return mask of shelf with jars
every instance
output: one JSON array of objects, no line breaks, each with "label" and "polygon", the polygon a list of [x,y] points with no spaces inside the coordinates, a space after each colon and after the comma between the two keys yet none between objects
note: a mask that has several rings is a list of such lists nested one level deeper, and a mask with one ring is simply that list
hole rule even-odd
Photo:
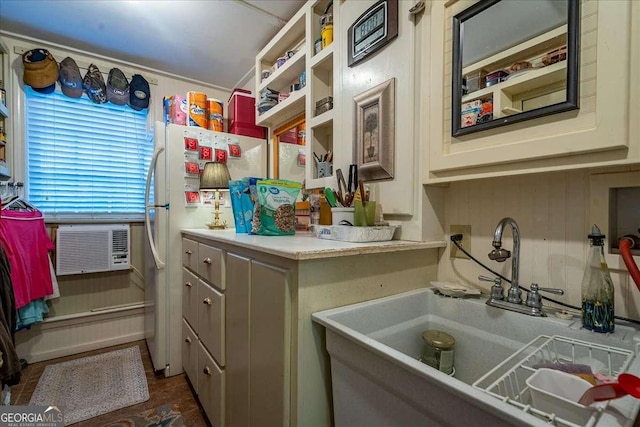
[{"label": "shelf with jars", "polygon": [[[333,108],[335,61],[334,46],[336,46],[333,33],[334,15],[334,6],[331,0],[308,1],[256,57],[256,90],[258,97],[256,108],[256,123],[270,128],[271,133],[296,117],[303,115],[306,123],[306,159],[315,159],[314,155],[324,157],[335,151],[333,146],[334,120],[335,113]],[[333,176],[332,167],[319,173],[315,161],[307,161],[305,167],[306,188],[318,188],[330,185],[329,181]]]}]

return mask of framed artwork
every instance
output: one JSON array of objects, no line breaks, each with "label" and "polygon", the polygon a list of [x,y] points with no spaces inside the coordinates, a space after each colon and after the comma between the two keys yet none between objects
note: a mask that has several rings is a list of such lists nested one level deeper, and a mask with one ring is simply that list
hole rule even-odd
[{"label": "framed artwork", "polygon": [[354,97],[354,157],[358,166],[359,176],[366,181],[388,179],[394,178],[395,125],[395,78],[392,78]]}]

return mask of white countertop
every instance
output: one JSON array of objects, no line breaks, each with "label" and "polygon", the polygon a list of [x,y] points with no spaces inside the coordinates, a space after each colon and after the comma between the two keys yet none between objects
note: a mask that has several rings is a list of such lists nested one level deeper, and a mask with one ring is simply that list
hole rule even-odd
[{"label": "white countertop", "polygon": [[292,236],[265,236],[236,233],[234,229],[219,230],[199,229],[182,229],[182,233],[188,236],[198,237],[251,249],[295,260],[319,259],[343,256],[390,252],[446,247],[446,241],[438,241],[422,242],[395,240],[379,242],[359,243],[345,242],[318,238],[307,232],[299,232]]}]

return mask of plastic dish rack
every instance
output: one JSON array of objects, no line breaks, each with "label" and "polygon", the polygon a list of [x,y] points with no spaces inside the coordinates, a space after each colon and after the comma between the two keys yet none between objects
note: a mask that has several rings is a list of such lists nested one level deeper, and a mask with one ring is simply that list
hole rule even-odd
[{"label": "plastic dish rack", "polygon": [[[551,425],[577,427],[573,422],[559,417],[554,414],[542,411],[532,406],[531,392],[525,381],[536,371],[535,365],[553,363],[564,364],[573,363],[590,365],[593,371],[609,376],[614,377],[626,371],[635,355],[633,351],[619,348],[596,344],[555,335],[551,336],[541,335],[529,343],[475,382],[472,386],[546,421]],[[607,405],[607,402],[602,402],[594,408],[594,412],[586,426],[594,426]]]}]

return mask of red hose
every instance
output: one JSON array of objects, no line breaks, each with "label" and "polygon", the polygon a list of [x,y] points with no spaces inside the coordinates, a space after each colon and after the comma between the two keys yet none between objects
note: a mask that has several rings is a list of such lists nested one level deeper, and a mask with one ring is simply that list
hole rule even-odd
[{"label": "red hose", "polygon": [[619,249],[623,260],[628,270],[630,275],[633,279],[639,291],[640,289],[640,271],[638,267],[635,262],[631,253],[631,246],[632,242],[628,239],[624,238],[619,241]]}]

